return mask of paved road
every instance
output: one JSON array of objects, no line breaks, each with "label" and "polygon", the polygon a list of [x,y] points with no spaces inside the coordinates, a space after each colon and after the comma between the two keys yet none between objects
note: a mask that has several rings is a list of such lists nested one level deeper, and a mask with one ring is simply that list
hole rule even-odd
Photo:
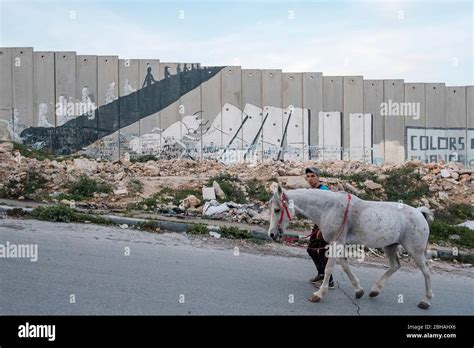
[{"label": "paved road", "polygon": [[[226,241],[220,249],[180,234],[157,234],[125,229],[84,224],[49,223],[31,220],[0,219],[0,244],[38,244],[38,261],[33,263],[28,259],[0,258],[0,314],[67,314],[224,314],[240,315],[265,314],[333,315],[384,314],[474,314],[474,304],[472,300],[473,278],[446,274],[434,274],[433,279],[435,298],[429,311],[422,311],[416,307],[423,290],[423,281],[419,272],[401,270],[394,275],[378,298],[372,300],[366,296],[355,301],[352,288],[338,266],[336,270],[337,288],[333,290],[318,304],[308,302],[307,298],[315,288],[306,281],[314,273],[310,259],[265,255],[241,252],[236,256],[232,241]],[[353,269],[361,280],[367,295],[374,281],[385,271],[381,268],[357,266]],[[76,303],[70,303],[72,293]],[[128,246],[131,255],[125,255]],[[397,302],[403,294],[403,303]],[[292,295],[295,303],[289,303]]]}]

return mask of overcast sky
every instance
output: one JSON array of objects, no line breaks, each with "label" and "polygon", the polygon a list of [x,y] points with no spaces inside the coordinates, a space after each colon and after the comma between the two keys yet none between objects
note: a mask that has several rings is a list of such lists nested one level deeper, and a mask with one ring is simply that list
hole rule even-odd
[{"label": "overcast sky", "polygon": [[80,54],[118,55],[122,58],[154,58],[170,62],[199,62],[203,65],[240,65],[244,68],[274,68],[290,72],[319,71],[326,75],[361,75],[367,78],[401,78],[408,82],[444,82],[448,85],[473,85],[474,37],[474,13],[472,1],[307,1],[300,2],[280,1],[111,1],[107,0],[95,1],[10,1],[0,0],[0,45],[4,47],[32,47],[37,51],[75,51]]}]

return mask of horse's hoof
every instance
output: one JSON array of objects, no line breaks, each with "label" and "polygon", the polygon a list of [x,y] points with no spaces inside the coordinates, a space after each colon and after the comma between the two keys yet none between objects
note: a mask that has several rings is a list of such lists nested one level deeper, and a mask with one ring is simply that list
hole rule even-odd
[{"label": "horse's hoof", "polygon": [[310,296],[308,300],[311,302],[320,302],[321,298],[321,297],[318,296],[313,294],[313,295]]},{"label": "horse's hoof", "polygon": [[426,302],[422,301],[420,303],[419,301],[418,308],[425,309],[425,310],[429,308],[430,306],[430,304]]},{"label": "horse's hoof", "polygon": [[369,297],[375,297],[379,295],[379,291],[372,291],[369,293]]},{"label": "horse's hoof", "polygon": [[357,291],[356,291],[355,295],[357,299],[361,298],[364,294],[364,290],[362,289]]}]

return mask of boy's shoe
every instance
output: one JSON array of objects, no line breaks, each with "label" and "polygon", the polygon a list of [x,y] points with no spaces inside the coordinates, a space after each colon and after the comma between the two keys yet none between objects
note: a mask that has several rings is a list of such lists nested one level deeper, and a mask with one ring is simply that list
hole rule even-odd
[{"label": "boy's shoe", "polygon": [[322,281],[324,279],[324,275],[319,274],[313,278],[312,278],[308,281],[313,284],[317,284],[315,283]]},{"label": "boy's shoe", "polygon": [[[333,280],[331,278],[330,282],[329,280],[328,289],[335,289],[335,285]],[[324,279],[321,279],[313,283],[316,287],[320,288],[322,284],[323,280]]]}]

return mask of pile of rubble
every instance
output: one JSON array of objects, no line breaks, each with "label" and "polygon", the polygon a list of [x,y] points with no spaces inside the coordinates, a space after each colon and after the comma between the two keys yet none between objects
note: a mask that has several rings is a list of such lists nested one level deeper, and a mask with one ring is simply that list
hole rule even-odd
[{"label": "pile of rubble", "polygon": [[[202,191],[202,199],[190,195],[177,206],[168,206],[168,211],[179,211],[191,215],[203,215],[207,217],[252,223],[261,223],[268,219],[268,209],[264,209],[264,202],[250,202],[246,205],[227,201],[225,195],[216,181],[210,187],[206,182],[211,178],[223,173],[239,177],[240,187],[245,193],[245,187],[248,182],[256,180],[266,185],[271,180],[277,180],[287,188],[308,187],[304,177],[304,168],[315,162],[284,162],[271,160],[255,163],[240,163],[228,165],[216,161],[164,160],[132,163],[126,154],[120,161],[108,162],[85,158],[55,159],[39,160],[22,156],[19,151],[13,149],[12,143],[2,142],[0,146],[0,191],[8,183],[21,182],[29,172],[33,171],[41,174],[46,183],[42,190],[52,198],[65,191],[69,185],[84,176],[109,183],[114,187],[113,192],[98,194],[87,203],[91,206],[113,209],[123,208],[134,202],[153,195],[163,187],[171,186],[176,189],[193,188]],[[429,186],[429,194],[416,202],[438,210],[451,203],[459,203],[474,204],[474,170],[466,168],[461,163],[435,163],[425,164],[418,161],[413,161],[395,165],[385,164],[381,166],[359,162],[337,161],[328,161],[316,164],[324,174],[322,179],[333,191],[344,190],[359,195],[369,194],[376,199],[385,200],[384,181],[387,177],[386,171],[401,168],[408,168],[420,174],[421,180]],[[367,173],[377,180],[366,179],[355,181],[350,178],[355,174],[361,174],[362,179]],[[142,192],[133,189],[133,185],[138,181],[146,187]]]}]

